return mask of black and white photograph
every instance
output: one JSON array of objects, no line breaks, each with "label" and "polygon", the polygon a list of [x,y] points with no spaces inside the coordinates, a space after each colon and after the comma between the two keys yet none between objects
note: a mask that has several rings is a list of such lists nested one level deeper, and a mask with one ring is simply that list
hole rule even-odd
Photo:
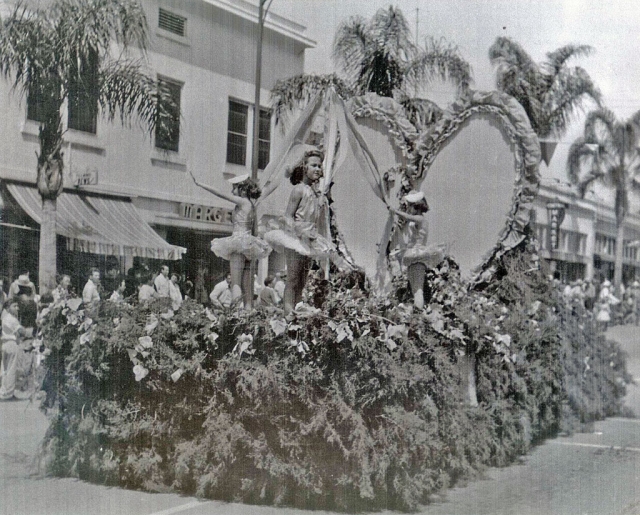
[{"label": "black and white photograph", "polygon": [[314,515],[365,514],[478,515],[640,515],[640,6],[635,0],[0,0],[0,515]]}]

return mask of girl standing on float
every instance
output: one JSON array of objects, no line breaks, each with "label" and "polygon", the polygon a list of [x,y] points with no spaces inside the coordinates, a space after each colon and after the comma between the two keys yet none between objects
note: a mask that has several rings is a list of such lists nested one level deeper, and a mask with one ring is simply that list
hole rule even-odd
[{"label": "girl standing on float", "polygon": [[291,171],[290,180],[294,187],[290,195],[284,218],[279,222],[281,228],[267,232],[264,237],[273,248],[285,253],[288,277],[284,293],[284,312],[289,313],[302,298],[302,293],[313,259],[330,257],[336,264],[344,266],[344,262],[338,256],[333,243],[318,233],[317,228],[322,204],[326,201],[321,191],[317,189],[318,183],[323,176],[322,164],[325,156],[320,150],[314,149],[306,151],[301,162]]},{"label": "girl standing on float", "polygon": [[423,192],[413,190],[401,198],[401,205],[406,206],[404,211],[387,206],[390,211],[404,219],[404,223],[396,230],[391,245],[406,268],[411,289],[414,296],[414,306],[418,309],[424,309],[424,300],[423,285],[427,269],[437,266],[444,258],[444,249],[443,245],[433,246],[427,246],[428,232],[428,223],[426,219],[426,213],[429,209]]},{"label": "girl standing on float", "polygon": [[245,308],[250,308],[252,304],[251,291],[251,277],[250,264],[251,260],[261,259],[270,255],[271,247],[263,240],[251,234],[256,217],[256,208],[259,201],[265,198],[274,191],[277,183],[269,184],[263,195],[258,184],[246,174],[229,180],[232,185],[232,190],[231,194],[222,192],[210,186],[200,183],[189,171],[196,185],[221,198],[235,204],[232,216],[233,231],[230,237],[214,239],[211,243],[211,250],[218,256],[230,262],[230,270],[232,282],[232,300],[243,299]]}]

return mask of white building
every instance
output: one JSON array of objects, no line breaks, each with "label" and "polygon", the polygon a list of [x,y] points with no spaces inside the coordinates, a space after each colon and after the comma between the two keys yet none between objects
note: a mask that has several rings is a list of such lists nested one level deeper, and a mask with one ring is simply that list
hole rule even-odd
[{"label": "white building", "polygon": [[[543,180],[534,206],[535,212],[534,228],[540,247],[541,257],[549,262],[551,268],[561,280],[566,282],[581,278],[613,279],[617,231],[612,193],[600,187],[596,192],[590,191],[581,199],[574,188],[565,183]],[[634,243],[640,241],[640,213],[636,208],[627,218],[625,225],[625,241],[623,261],[623,282],[629,284],[640,277],[640,251]],[[560,221],[557,236],[557,248],[553,246],[552,210],[556,204],[564,207],[564,217]],[[638,205],[636,197],[633,204]]]},{"label": "white building", "polygon": [[[58,242],[58,270],[80,281],[89,266],[98,266],[105,270],[117,267],[122,273],[133,265],[133,255],[168,259],[177,257],[178,246],[188,249],[182,259],[169,265],[194,279],[198,269],[206,270],[206,291],[228,265],[210,252],[210,239],[231,233],[230,205],[193,185],[189,170],[203,182],[228,191],[226,179],[251,171],[254,82],[257,35],[257,5],[244,0],[142,0],[150,26],[150,72],[167,82],[180,109],[173,132],[150,137],[137,127],[125,128],[81,112],[64,116],[67,131],[64,136],[65,188],[63,195],[71,204],[70,212],[58,211],[64,228]],[[0,138],[3,158],[0,164],[0,190],[2,194],[0,237],[2,248],[0,275],[13,279],[23,267],[37,274],[38,223],[35,189],[38,124],[34,110],[3,82],[0,86],[2,92]],[[305,50],[316,44],[305,36],[305,27],[268,11],[263,41],[260,140],[260,168],[265,166],[277,142],[269,111],[269,92],[275,82],[303,72]],[[95,198],[110,200],[105,213],[130,213],[129,226],[146,223],[170,245],[158,242],[158,249],[130,249],[130,243],[116,241],[121,250],[92,247],[82,242],[83,235],[104,231],[72,209]],[[125,235],[127,223],[118,229],[116,220],[107,218],[116,239]]]}]

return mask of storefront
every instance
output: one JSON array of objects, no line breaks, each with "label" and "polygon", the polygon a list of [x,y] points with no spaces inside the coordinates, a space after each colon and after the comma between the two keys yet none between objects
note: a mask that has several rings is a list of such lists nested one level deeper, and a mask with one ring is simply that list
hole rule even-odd
[{"label": "storefront", "polygon": [[[57,198],[57,253],[58,273],[71,275],[74,288],[79,291],[87,278],[90,268],[95,267],[101,270],[104,281],[115,280],[137,261],[162,262],[180,260],[186,249],[166,242],[143,219],[130,199],[126,197],[66,190]],[[4,180],[0,187],[1,205],[1,220],[2,262],[0,273],[10,281],[24,270],[29,270],[33,279],[37,284],[39,232],[42,215],[42,202],[34,185]],[[104,284],[105,288],[112,288],[111,284]]]}]

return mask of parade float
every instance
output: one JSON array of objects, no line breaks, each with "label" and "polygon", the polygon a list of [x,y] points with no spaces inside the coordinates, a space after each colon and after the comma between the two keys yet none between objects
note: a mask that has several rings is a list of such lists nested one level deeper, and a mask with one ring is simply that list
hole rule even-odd
[{"label": "parade float", "polygon": [[[620,411],[627,376],[620,350],[596,331],[590,315],[561,301],[537,261],[536,243],[529,230],[529,210],[538,185],[539,146],[524,111],[514,99],[500,93],[468,92],[427,127],[410,122],[399,103],[371,94],[346,100],[330,90],[309,102],[264,174],[264,183],[279,184],[269,199],[283,209],[292,189],[284,177],[311,144],[324,149],[324,175],[319,185],[327,201],[321,225],[340,255],[342,267],[319,259],[307,277],[302,300],[286,315],[279,309],[213,311],[188,299],[175,313],[162,299],[146,305],[103,303],[88,308],[69,301],[52,306],[43,330],[47,350],[44,408],[52,422],[43,444],[42,459],[48,473],[126,487],[175,492],[228,501],[342,510],[415,509],[432,495],[492,465],[507,465],[541,439]],[[424,273],[423,307],[417,308],[414,288],[392,242],[407,220],[401,221],[408,194],[429,202],[430,242],[444,251]],[[259,233],[269,232],[272,220],[264,219]]]}]

